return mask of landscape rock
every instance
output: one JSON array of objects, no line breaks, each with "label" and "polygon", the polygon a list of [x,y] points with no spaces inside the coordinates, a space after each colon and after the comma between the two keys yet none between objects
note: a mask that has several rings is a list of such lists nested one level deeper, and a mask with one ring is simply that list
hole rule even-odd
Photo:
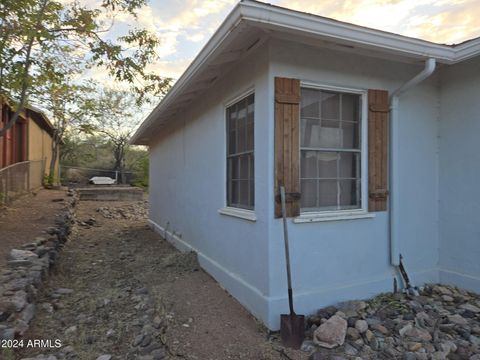
[{"label": "landscape rock", "polygon": [[344,344],[347,328],[347,321],[339,316],[338,315],[334,315],[321,325],[315,330],[313,339],[316,344],[322,347],[329,348],[333,348]]}]

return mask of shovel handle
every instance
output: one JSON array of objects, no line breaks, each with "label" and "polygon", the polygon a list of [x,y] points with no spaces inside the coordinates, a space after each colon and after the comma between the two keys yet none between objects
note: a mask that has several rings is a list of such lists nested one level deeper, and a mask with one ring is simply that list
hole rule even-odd
[{"label": "shovel handle", "polygon": [[293,316],[294,313],[293,304],[293,294],[291,280],[290,260],[289,247],[288,230],[287,226],[286,207],[286,202],[285,189],[282,183],[280,181],[280,193],[282,213],[283,224],[284,238],[285,248],[286,264],[288,287],[288,296],[290,312]]}]

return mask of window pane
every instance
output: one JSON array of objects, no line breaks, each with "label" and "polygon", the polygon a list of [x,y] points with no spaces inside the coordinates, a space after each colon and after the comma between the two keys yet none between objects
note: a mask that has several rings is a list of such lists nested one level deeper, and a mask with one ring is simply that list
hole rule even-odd
[{"label": "window pane", "polygon": [[238,180],[232,180],[231,185],[232,192],[231,197],[231,202],[232,206],[233,204],[235,205],[239,204],[239,185]]},{"label": "window pane", "polygon": [[236,117],[235,106],[232,106],[227,112],[228,120],[227,124],[228,144],[228,153],[233,155],[236,151]]},{"label": "window pane", "polygon": [[338,161],[337,163],[338,154],[335,152],[321,152],[317,152],[318,164],[318,178],[337,178],[337,173]]},{"label": "window pane", "polygon": [[317,152],[315,151],[301,151],[301,165],[300,163],[301,172],[300,177],[303,178],[313,178],[313,179],[317,178]]},{"label": "window pane", "polygon": [[351,121],[356,121],[356,123],[359,119],[359,108],[360,100],[359,102],[360,95],[350,94],[342,94],[342,120]]},{"label": "window pane", "polygon": [[322,119],[330,119],[339,120],[339,113],[340,95],[337,93],[322,91],[321,94],[321,115]]},{"label": "window pane", "polygon": [[342,178],[353,178],[360,177],[360,154],[351,152],[340,152],[339,155],[339,168],[340,166],[339,177]]},{"label": "window pane", "polygon": [[317,180],[301,180],[301,194],[302,192],[301,201],[301,208],[316,208],[317,206]]},{"label": "window pane", "polygon": [[240,180],[239,183],[239,188],[240,192],[238,205],[244,205],[241,207],[249,207],[249,202],[248,191],[249,181],[247,180]]},{"label": "window pane", "polygon": [[246,155],[242,155],[239,157],[240,167],[240,171],[239,178],[244,180],[248,180],[249,178],[249,158],[248,154],[244,154]]},{"label": "window pane", "polygon": [[239,158],[236,156],[229,159],[229,163],[231,164],[231,168],[229,173],[228,173],[231,177],[231,179],[239,179],[240,174],[239,173]]},{"label": "window pane", "polygon": [[342,209],[355,208],[361,207],[359,202],[360,196],[360,180],[340,180],[339,185],[340,183],[340,206]]},{"label": "window pane", "polygon": [[359,139],[359,135],[358,131],[359,127],[359,123],[357,122],[348,122],[344,121],[346,122],[342,122],[343,137],[342,142],[343,140],[343,145],[342,147],[346,149],[358,149],[360,148]]},{"label": "window pane", "polygon": [[254,181],[253,179],[249,181],[249,204],[248,202],[249,207],[253,208],[254,204]]},{"label": "window pane", "polygon": [[308,117],[319,118],[320,116],[319,109],[319,91],[311,89],[301,89],[301,117]]},{"label": "window pane", "polygon": [[302,119],[301,134],[301,147],[324,148],[341,148],[342,140],[342,131],[339,121],[323,120],[322,121],[309,119]]},{"label": "window pane", "polygon": [[319,207],[327,210],[332,209],[332,210],[337,208],[337,180],[319,180],[318,190],[319,194]]}]

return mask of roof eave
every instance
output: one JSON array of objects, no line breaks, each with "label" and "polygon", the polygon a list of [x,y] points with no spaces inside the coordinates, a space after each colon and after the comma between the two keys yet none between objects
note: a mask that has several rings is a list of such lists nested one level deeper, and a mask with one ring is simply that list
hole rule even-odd
[{"label": "roof eave", "polygon": [[170,91],[155,109],[150,113],[130,140],[131,144],[148,145],[151,139],[147,132],[161,113],[165,109],[175,100],[199,69],[206,64],[211,56],[234,29],[242,22],[247,22],[274,30],[279,30],[299,35],[307,35],[335,41],[350,43],[367,48],[373,48],[382,51],[419,59],[435,58],[439,63],[452,64],[480,55],[480,37],[455,46],[445,45],[368,28],[314,15],[295,11],[250,0],[244,0],[237,4]]}]

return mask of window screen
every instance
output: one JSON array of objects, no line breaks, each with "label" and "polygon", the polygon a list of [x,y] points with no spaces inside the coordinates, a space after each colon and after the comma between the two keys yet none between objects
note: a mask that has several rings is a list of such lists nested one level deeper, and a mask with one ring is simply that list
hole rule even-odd
[{"label": "window screen", "polygon": [[306,88],[301,88],[300,138],[300,153],[301,207],[302,211],[337,210],[361,208],[361,202],[361,95]]},{"label": "window screen", "polygon": [[252,94],[227,108],[226,116],[227,126],[227,206],[249,209],[254,209],[254,95]]}]

